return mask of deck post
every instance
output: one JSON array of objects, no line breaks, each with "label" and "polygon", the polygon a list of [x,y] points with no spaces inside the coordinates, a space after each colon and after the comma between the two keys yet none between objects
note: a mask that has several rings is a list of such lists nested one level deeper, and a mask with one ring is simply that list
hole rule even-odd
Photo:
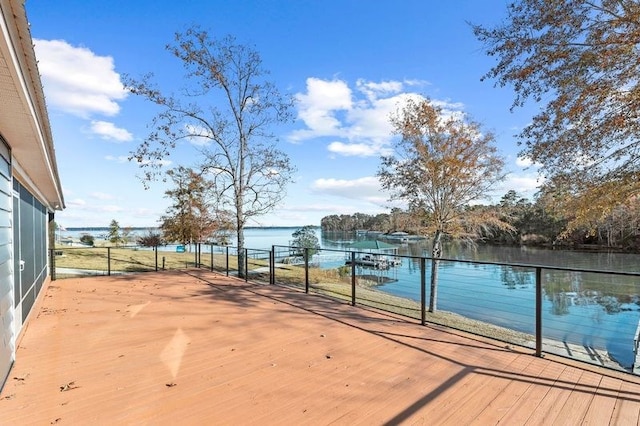
[{"label": "deck post", "polygon": [[275,282],[274,276],[275,272],[275,245],[272,245],[269,254],[269,284],[273,285]]},{"label": "deck post", "polygon": [[535,313],[536,343],[535,355],[538,357],[542,357],[542,280],[541,267],[536,267],[535,275],[536,285]]},{"label": "deck post", "polygon": [[245,282],[248,282],[249,263],[248,253],[248,249],[246,247],[244,250],[245,266],[244,264],[245,278]]},{"label": "deck post", "polygon": [[229,246],[226,246],[226,276],[229,276]]},{"label": "deck post", "polygon": [[304,257],[305,277],[305,293],[309,293],[309,248],[306,247],[302,250],[304,250]]},{"label": "deck post", "polygon": [[56,248],[49,250],[50,262],[50,272],[51,280],[54,281],[56,280],[56,274],[55,269],[56,271],[55,262],[55,252]]},{"label": "deck post", "polygon": [[356,305],[356,254],[355,252],[351,252],[351,278],[352,282],[351,301],[351,305],[354,306]]},{"label": "deck post", "polygon": [[424,325],[426,324],[426,260],[423,256],[420,259],[420,266],[421,288],[421,324]]}]

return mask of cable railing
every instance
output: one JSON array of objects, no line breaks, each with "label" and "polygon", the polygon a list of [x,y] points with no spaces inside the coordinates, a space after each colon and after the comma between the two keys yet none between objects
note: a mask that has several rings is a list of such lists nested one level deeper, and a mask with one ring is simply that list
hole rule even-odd
[{"label": "cable railing", "polygon": [[[316,293],[346,303],[379,309],[414,319],[422,325],[437,324],[532,349],[537,356],[550,353],[618,370],[640,374],[638,351],[640,339],[640,272],[606,271],[532,264],[508,263],[441,258],[436,261],[428,256],[414,256],[330,249],[313,249],[284,246],[272,246],[271,250],[246,248],[241,252],[235,247],[202,243],[176,251],[139,247],[57,248],[51,251],[51,279],[83,275],[106,275],[190,268],[203,268],[253,281],[292,287],[308,293]],[[435,270],[438,276],[435,297],[435,309],[430,309],[432,293],[431,278]]]}]

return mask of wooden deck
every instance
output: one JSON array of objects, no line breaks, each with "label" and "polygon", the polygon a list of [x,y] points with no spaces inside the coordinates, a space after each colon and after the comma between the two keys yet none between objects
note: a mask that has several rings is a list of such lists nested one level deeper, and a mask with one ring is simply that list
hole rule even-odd
[{"label": "wooden deck", "polygon": [[406,424],[490,424],[637,425],[640,412],[640,381],[633,376],[557,358],[536,358],[527,350],[433,326],[424,327],[406,319],[277,286],[253,284],[211,273],[195,271],[60,280],[51,283],[37,312],[19,342],[17,361],[0,396],[0,424],[14,425],[83,424],[283,424],[343,425]]}]

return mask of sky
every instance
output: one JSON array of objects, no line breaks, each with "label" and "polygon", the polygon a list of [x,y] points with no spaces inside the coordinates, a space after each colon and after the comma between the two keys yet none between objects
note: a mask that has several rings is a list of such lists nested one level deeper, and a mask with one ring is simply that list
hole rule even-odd
[{"label": "sky", "polygon": [[[382,155],[392,153],[390,116],[407,96],[425,96],[447,109],[463,112],[496,136],[496,144],[505,161],[507,175],[485,202],[495,202],[510,189],[530,199],[541,182],[535,168],[518,156],[520,149],[514,136],[529,123],[536,105],[511,110],[514,94],[511,87],[497,87],[494,81],[480,79],[497,61],[484,53],[469,24],[495,25],[505,18],[507,0],[462,0],[440,1],[410,0],[225,0],[152,0],[26,0],[26,8],[47,103],[66,208],[55,216],[61,227],[107,227],[113,219],[122,227],[154,227],[171,203],[164,194],[172,185],[155,181],[145,190],[138,165],[127,159],[151,131],[150,122],[158,110],[143,99],[127,92],[122,83],[124,76],[138,78],[153,71],[158,86],[168,94],[179,89],[183,65],[164,48],[177,33],[197,24],[218,39],[232,34],[239,42],[255,47],[278,90],[295,97],[294,122],[277,128],[278,148],[287,154],[297,170],[282,203],[273,212],[250,221],[249,226],[290,226],[319,225],[324,215],[357,213],[376,214],[390,211],[389,195],[383,192],[376,176]],[[166,163],[166,168],[195,165],[197,153],[194,146],[182,146]]]}]

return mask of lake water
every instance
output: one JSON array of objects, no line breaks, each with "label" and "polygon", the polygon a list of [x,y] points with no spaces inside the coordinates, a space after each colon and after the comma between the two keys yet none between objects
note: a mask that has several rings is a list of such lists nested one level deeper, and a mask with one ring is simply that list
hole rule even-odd
[{"label": "lake water", "polygon": [[[589,348],[605,349],[623,367],[630,368],[634,361],[633,343],[640,316],[640,277],[552,270],[548,268],[542,270],[543,298],[543,338]],[[447,261],[441,261],[439,268],[438,293],[438,308],[471,318],[531,334],[535,334],[535,267],[523,267]],[[516,247],[478,245],[474,247],[452,244],[444,248],[443,258],[459,260],[551,266],[602,271],[640,272],[640,257],[636,254],[583,252]],[[420,269],[418,259],[404,258],[401,267],[390,269],[385,275],[392,281],[377,287],[382,291],[420,301]],[[425,240],[414,244],[402,244],[397,253],[404,256],[430,256],[430,242]],[[351,240],[339,235],[323,238],[323,247],[344,247]],[[431,271],[428,261],[426,275],[428,284]],[[429,287],[427,283],[427,301],[429,296]]]},{"label": "lake water", "polygon": [[[640,277],[547,270],[542,269],[543,295],[543,337],[557,341],[594,348],[604,348],[622,366],[629,368],[634,363],[633,342],[640,317]],[[438,308],[519,331],[533,334],[535,330],[535,268],[442,261],[439,268]],[[634,254],[582,252],[519,247],[450,245],[444,249],[443,257],[448,259],[565,267],[603,271],[640,272],[640,255]],[[430,255],[429,241],[424,240],[416,243],[398,245],[397,255],[417,257],[404,259],[401,266],[378,272],[389,282],[378,287],[380,291],[416,300],[420,299],[420,270],[418,257]],[[318,257],[321,268],[335,268],[344,264],[344,255],[330,250],[346,250],[351,243],[368,238],[350,233],[321,234],[317,229],[317,235],[323,250]],[[270,250],[272,246],[290,246],[293,239],[292,234],[299,228],[249,228],[244,231],[246,248]],[[427,283],[430,275],[430,262],[427,262]]]}]

